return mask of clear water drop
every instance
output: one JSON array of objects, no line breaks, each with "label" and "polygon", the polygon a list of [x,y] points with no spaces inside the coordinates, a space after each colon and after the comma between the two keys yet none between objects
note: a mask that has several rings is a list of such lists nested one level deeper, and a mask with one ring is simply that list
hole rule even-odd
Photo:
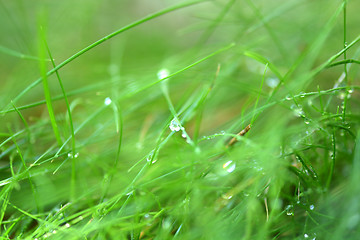
[{"label": "clear water drop", "polygon": [[106,99],[105,97],[104,103],[107,107],[109,105],[113,102],[112,101],[108,96]]},{"label": "clear water drop", "polygon": [[314,205],[310,205],[309,208],[310,210],[314,210]]},{"label": "clear water drop", "polygon": [[181,130],[181,126],[177,119],[174,118],[170,123],[169,127],[170,129],[170,130],[174,132],[174,131],[177,132]]},{"label": "clear water drop", "polygon": [[227,194],[223,194],[222,197],[224,199],[228,200],[232,198],[233,196],[231,194],[225,193]]},{"label": "clear water drop", "polygon": [[181,138],[187,138],[187,135],[184,131],[181,136],[183,137]]},{"label": "clear water drop", "polygon": [[290,107],[296,117],[304,117],[305,114],[303,110],[300,105],[298,106],[297,106],[294,104]]},{"label": "clear water drop", "polygon": [[164,69],[159,70],[157,74],[157,76],[159,80],[162,79],[167,78],[170,74],[169,70],[164,68]]},{"label": "clear water drop", "polygon": [[308,238],[309,236],[309,235],[305,233],[304,236],[304,238]]},{"label": "clear water drop", "polygon": [[290,95],[287,95],[285,99],[289,101],[290,100],[292,99]]},{"label": "clear water drop", "polygon": [[68,157],[71,158],[78,158],[79,154],[80,153],[76,153],[74,156],[72,153],[68,153]]},{"label": "clear water drop", "polygon": [[235,162],[234,164],[233,161],[229,160],[231,161],[227,161],[224,165],[223,163],[223,169],[224,169],[229,173],[233,172],[235,170],[236,166]]},{"label": "clear water drop", "polygon": [[148,161],[146,162],[151,162],[155,160],[153,159],[154,155],[154,150],[152,150],[148,155],[146,159]]},{"label": "clear water drop", "polygon": [[294,216],[294,209],[293,205],[287,205],[286,210],[285,208],[286,212],[286,215],[290,216]]}]

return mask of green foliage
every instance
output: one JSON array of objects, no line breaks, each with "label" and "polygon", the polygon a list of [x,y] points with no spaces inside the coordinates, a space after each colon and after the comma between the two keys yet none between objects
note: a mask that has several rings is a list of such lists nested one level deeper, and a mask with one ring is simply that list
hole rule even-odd
[{"label": "green foliage", "polygon": [[1,87],[0,103],[0,233],[3,239],[298,239],[360,239],[359,173],[360,169],[359,47],[358,14],[359,3],[355,1],[255,0],[172,1],[168,0],[111,1],[0,1],[0,64]]}]

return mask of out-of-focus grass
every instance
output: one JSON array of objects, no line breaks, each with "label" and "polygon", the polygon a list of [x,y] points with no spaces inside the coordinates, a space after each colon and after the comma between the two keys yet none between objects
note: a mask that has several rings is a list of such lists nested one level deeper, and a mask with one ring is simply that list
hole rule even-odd
[{"label": "out-of-focus grass", "polygon": [[[1,78],[0,173],[0,233],[4,239],[173,239],[358,239],[360,230],[359,181],[360,162],[359,133],[359,32],[357,28],[359,3],[355,1],[257,1],[253,0],[181,1],[87,1],[54,2],[32,1],[0,1],[0,74]],[[236,135],[250,124],[252,128],[243,136]],[[238,141],[234,144],[228,144],[234,138]]]}]

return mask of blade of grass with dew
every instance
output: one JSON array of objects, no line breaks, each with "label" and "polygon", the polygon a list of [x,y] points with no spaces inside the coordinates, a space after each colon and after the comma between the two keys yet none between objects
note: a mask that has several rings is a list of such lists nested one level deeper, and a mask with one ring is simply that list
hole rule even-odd
[{"label": "blade of grass with dew", "polygon": [[[360,35],[359,35],[349,44],[345,48],[341,50],[337,53],[332,56],[326,61],[321,64],[310,72],[306,74],[301,77],[303,79],[309,79],[314,77],[329,66],[340,56],[347,50],[352,47],[357,43],[360,41]],[[267,102],[266,106],[264,107],[267,108],[273,106],[275,103],[276,105],[277,100],[273,100],[272,102],[268,102],[273,98],[271,97],[270,97]],[[272,96],[274,95],[276,90],[278,90],[281,85],[280,83],[274,90]],[[290,72],[289,72],[285,75],[284,80],[288,79]],[[335,91],[330,89],[331,90],[329,90],[325,92],[331,91],[329,92]],[[269,64],[269,68],[271,69],[270,66]],[[291,89],[290,87],[289,91]],[[285,101],[285,99],[282,100]]]},{"label": "blade of grass with dew", "polygon": [[[82,93],[87,93],[93,90],[105,89],[112,85],[116,83],[117,83],[118,85],[119,81],[111,81],[104,83],[102,80],[101,83],[97,83],[85,86],[67,93],[67,97],[74,96],[75,96]],[[29,104],[17,107],[19,109],[17,110],[22,110],[31,108],[45,104],[46,104],[46,100],[43,100]],[[50,98],[53,102],[56,101],[61,100],[65,97],[64,96],[63,94]],[[0,114],[4,114],[13,112],[15,111],[12,107],[11,109],[0,111]]]},{"label": "blade of grass with dew", "polygon": [[123,191],[119,194],[114,196],[111,200],[108,201],[107,206],[108,206],[106,212],[110,212],[116,205],[124,195],[128,193],[132,189],[134,184],[144,173],[146,169],[147,168],[151,166],[150,164],[152,163],[157,156],[157,155],[159,151],[162,147],[171,137],[174,133],[175,132],[171,132],[165,139],[163,139],[163,135],[164,135],[167,129],[168,124],[165,125],[167,126],[164,126],[162,131],[159,136],[157,140],[155,148],[150,154],[150,158],[147,158],[147,163],[145,163],[138,173],[133,179],[131,183],[126,187],[124,191]]},{"label": "blade of grass with dew", "polygon": [[185,129],[182,125],[181,121],[179,119],[179,115],[176,111],[171,100],[167,83],[168,79],[165,79],[167,80],[161,82],[161,89],[168,105],[170,112],[172,116],[172,121],[171,119],[170,128],[173,123],[174,120],[177,126],[178,124],[180,128],[180,129],[187,140],[189,144],[195,147],[193,140],[191,139],[185,130]]},{"label": "blade of grass with dew", "polygon": [[215,82],[220,72],[221,65],[219,64],[218,63],[217,69],[215,73],[215,75],[207,90],[203,95],[197,106],[198,110],[197,111],[197,115],[194,133],[193,136],[194,141],[197,145],[198,141],[199,135],[203,114],[204,109],[206,100],[208,96],[213,89],[215,84]]},{"label": "blade of grass with dew", "polygon": [[213,52],[210,54],[191,64],[169,75],[168,76],[153,82],[139,89],[129,93],[123,96],[122,99],[130,98],[131,97],[153,86],[161,82],[187,70],[201,63],[214,56],[231,48],[235,46],[235,43],[231,43],[225,47]]}]

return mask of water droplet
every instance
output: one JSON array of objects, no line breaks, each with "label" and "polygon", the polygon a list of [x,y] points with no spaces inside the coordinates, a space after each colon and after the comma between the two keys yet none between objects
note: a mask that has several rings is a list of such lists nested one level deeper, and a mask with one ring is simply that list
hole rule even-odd
[{"label": "water droplet", "polygon": [[309,123],[310,125],[310,120],[309,119],[305,119],[304,123],[308,125]]},{"label": "water droplet", "polygon": [[294,209],[293,205],[287,205],[286,210],[285,208],[286,212],[286,215],[290,216],[294,216]]},{"label": "water droplet", "polygon": [[174,132],[174,131],[177,132],[181,130],[181,126],[177,119],[174,118],[170,123],[169,127],[170,129],[170,130]]},{"label": "water droplet", "polygon": [[65,226],[67,228],[69,228],[71,225],[68,223],[66,223]]},{"label": "water droplet", "polygon": [[270,88],[274,88],[277,87],[277,86],[279,83],[280,82],[278,78],[268,78],[266,79],[266,83]]},{"label": "water droplet", "polygon": [[352,94],[354,91],[354,89],[349,89],[348,92],[350,94]]},{"label": "water droplet", "polygon": [[187,138],[187,135],[184,131],[181,136],[184,138]]},{"label": "water droplet", "polygon": [[292,100],[291,96],[289,95],[287,95],[285,99],[289,101],[290,100]]},{"label": "water droplet", "polygon": [[309,208],[310,210],[314,210],[314,205],[310,205]]},{"label": "water droplet", "polygon": [[148,163],[149,162],[154,161],[153,156],[154,158],[154,150],[152,150],[148,155],[146,159]]},{"label": "water droplet", "polygon": [[105,97],[104,103],[107,107],[109,105],[113,102],[112,101],[108,96],[106,99]]},{"label": "water droplet", "polygon": [[80,153],[76,153],[74,156],[72,153],[68,153],[68,157],[71,158],[78,158],[79,154]]},{"label": "water droplet", "polygon": [[164,69],[159,70],[157,74],[157,76],[159,80],[162,79],[163,79],[169,76],[170,75],[169,70],[164,68]]},{"label": "water droplet", "polygon": [[235,170],[236,166],[235,162],[234,164],[233,161],[229,160],[231,161],[229,161],[224,164],[223,165],[223,169],[224,169],[229,173],[233,172]]},{"label": "water droplet", "polygon": [[343,100],[343,98],[344,100],[346,95],[345,92],[341,91],[343,92],[341,92],[338,94],[338,98]]},{"label": "water droplet", "polygon": [[294,104],[290,107],[293,111],[295,116],[298,117],[304,117],[305,115],[305,114],[300,105],[298,106],[297,106]]},{"label": "water droplet", "polygon": [[305,93],[304,92],[300,92],[299,96],[302,98],[306,97],[305,96]]},{"label": "water droplet", "polygon": [[225,134],[225,131],[221,130],[223,131],[220,131],[220,134],[223,135]]},{"label": "water droplet", "polygon": [[228,200],[232,198],[233,196],[231,194],[225,193],[227,194],[223,194],[222,197],[224,199]]},{"label": "water droplet", "polygon": [[304,236],[304,238],[308,238],[309,236],[309,235],[305,233]]}]

